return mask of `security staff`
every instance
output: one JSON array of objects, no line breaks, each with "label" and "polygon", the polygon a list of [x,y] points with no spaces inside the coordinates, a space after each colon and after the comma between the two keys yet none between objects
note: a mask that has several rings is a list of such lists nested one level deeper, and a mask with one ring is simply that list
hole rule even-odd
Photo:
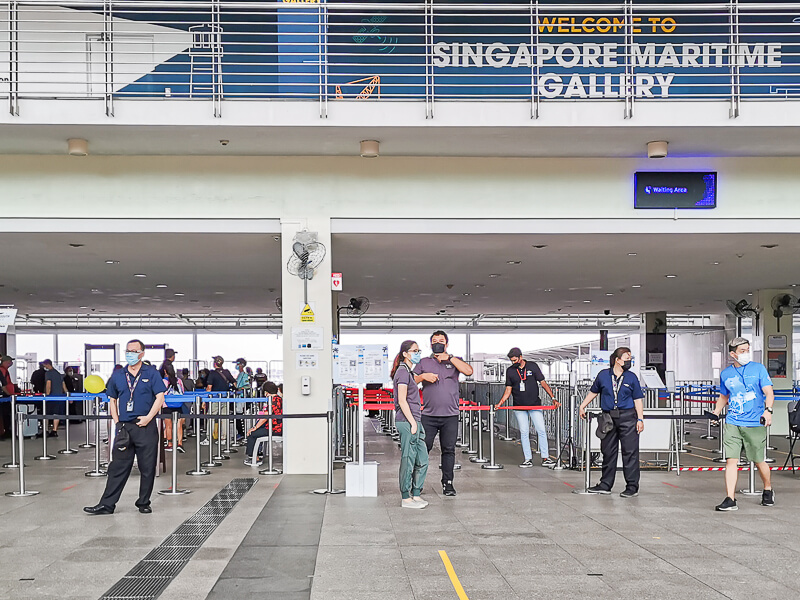
[{"label": "security staff", "polygon": [[610,368],[602,370],[597,376],[586,397],[579,407],[580,418],[586,418],[586,408],[599,394],[602,413],[600,423],[605,435],[601,440],[601,450],[603,458],[602,473],[600,484],[587,488],[589,493],[610,495],[615,480],[618,452],[621,445],[623,464],[623,471],[626,482],[626,489],[619,495],[624,498],[638,496],[640,474],[639,451],[639,434],[644,430],[643,411],[643,393],[637,376],[629,371],[632,364],[632,357],[630,349],[626,347],[618,347],[611,355],[609,361]]},{"label": "security staff", "polygon": [[107,390],[109,410],[116,427],[117,434],[108,471],[107,483],[103,496],[97,505],[83,508],[85,512],[93,515],[112,514],[126,484],[136,457],[141,475],[139,497],[135,504],[142,514],[152,513],[150,498],[154,485],[158,447],[158,431],[154,420],[163,406],[166,387],[155,366],[143,364],[144,344],[138,340],[132,340],[127,344],[125,357],[128,366],[113,373],[107,385]]}]

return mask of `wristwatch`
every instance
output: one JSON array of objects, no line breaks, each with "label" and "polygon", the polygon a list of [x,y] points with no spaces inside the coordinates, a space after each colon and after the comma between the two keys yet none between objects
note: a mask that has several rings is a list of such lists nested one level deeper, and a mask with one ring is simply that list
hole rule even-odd
[{"label": "wristwatch", "polygon": [[773,408],[771,407],[765,407],[765,410],[769,412],[771,414],[773,414]]}]

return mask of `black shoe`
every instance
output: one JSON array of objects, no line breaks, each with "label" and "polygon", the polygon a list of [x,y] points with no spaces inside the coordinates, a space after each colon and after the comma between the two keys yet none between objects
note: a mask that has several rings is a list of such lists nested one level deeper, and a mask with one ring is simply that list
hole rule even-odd
[{"label": "black shoe", "polygon": [[548,458],[543,459],[541,463],[543,467],[549,467],[554,466],[556,465],[556,461],[548,457]]},{"label": "black shoe", "polygon": [[36,440],[37,439],[41,439],[43,436],[41,432],[40,432],[35,435]]},{"label": "black shoe", "polygon": [[775,496],[774,490],[764,490],[762,494],[762,498],[761,505],[764,506],[774,506],[775,502],[774,500]]},{"label": "black shoe", "polygon": [[587,492],[593,494],[610,495],[610,490],[603,488],[598,484],[594,486],[587,488]]},{"label": "black shoe", "polygon": [[150,514],[153,512],[151,507],[149,506],[145,506],[141,507],[138,507],[139,512],[143,514]]},{"label": "black shoe", "polygon": [[57,438],[58,436],[58,435],[57,431],[51,431],[48,433],[48,437],[51,438]]},{"label": "black shoe", "polygon": [[457,494],[455,489],[451,481],[446,481],[448,482],[443,483],[443,494],[446,496],[456,496]]},{"label": "black shoe", "polygon": [[639,495],[637,491],[627,490],[627,489],[620,493],[620,497],[625,498],[630,498],[635,497]]},{"label": "black shoe", "polygon": [[735,500],[729,497],[726,497],[721,504],[717,505],[715,508],[716,511],[734,511],[739,509]]},{"label": "black shoe", "polygon": [[183,454],[185,454],[185,451],[182,445],[178,445],[177,447],[177,451]]},{"label": "black shoe", "polygon": [[91,515],[100,515],[113,514],[115,509],[104,505],[99,504],[97,505],[83,508],[84,512],[85,512]]}]

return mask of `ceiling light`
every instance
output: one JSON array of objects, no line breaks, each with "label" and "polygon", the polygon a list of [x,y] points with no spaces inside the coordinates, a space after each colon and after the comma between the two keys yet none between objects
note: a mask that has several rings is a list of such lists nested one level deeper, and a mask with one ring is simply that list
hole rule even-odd
[{"label": "ceiling light", "polygon": [[173,295],[181,297],[185,295],[184,293],[176,293]]},{"label": "ceiling light", "polygon": [[778,244],[762,244],[761,247],[767,249],[772,249],[778,247]]},{"label": "ceiling light", "polygon": [[221,139],[223,140],[219,140],[219,142],[221,146],[225,146],[229,145],[230,141],[226,139]]},{"label": "ceiling light", "polygon": [[790,287],[798,287],[798,284],[790,284]]},{"label": "ceiling light", "polygon": [[748,293],[747,296],[753,296],[753,293]]},{"label": "ceiling light", "polygon": [[521,264],[521,261],[511,260],[507,261],[507,264],[512,265],[517,265]]},{"label": "ceiling light", "polygon": [[592,301],[588,300],[584,300],[583,303],[589,303]]},{"label": "ceiling light", "polygon": [[641,288],[642,286],[638,284],[637,285],[633,285],[630,287],[635,288]]},{"label": "ceiling light", "polygon": [[88,306],[79,306],[79,309],[88,309]]},{"label": "ceiling light", "polygon": [[85,156],[89,154],[88,141],[80,138],[71,138],[67,140],[68,146],[68,154],[72,156]]},{"label": "ceiling light", "polygon": [[137,273],[139,274],[134,274],[134,277],[141,278],[146,278],[147,276],[148,275],[141,273]]},{"label": "ceiling light", "polygon": [[360,156],[364,158],[377,158],[379,155],[379,151],[380,143],[375,140],[364,140],[360,142]]},{"label": "ceiling light", "polygon": [[604,295],[608,296],[612,296],[615,294],[611,293],[607,293]]},{"label": "ceiling light", "polygon": [[549,293],[552,292],[552,289],[545,289],[544,291],[545,293]]},{"label": "ceiling light", "polygon": [[461,295],[466,296],[471,296],[471,293],[464,293]]},{"label": "ceiling light", "polygon": [[719,265],[721,263],[719,262],[715,262],[717,261],[710,263],[715,266]]},{"label": "ceiling light", "polygon": [[169,285],[165,284],[161,283],[163,284],[158,284],[157,283],[156,288],[167,288],[168,286]]},{"label": "ceiling light", "polygon": [[501,276],[501,274],[496,274],[490,274],[489,277],[492,278],[496,278]]},{"label": "ceiling light", "polygon": [[222,295],[226,293],[223,291],[215,291],[214,293],[217,295]]},{"label": "ceiling light", "polygon": [[119,264],[119,261],[113,260],[106,260],[105,263],[106,264],[110,265]]},{"label": "ceiling light", "polygon": [[647,156],[652,159],[659,158],[665,158],[668,154],[668,141],[652,141],[647,143]]},{"label": "ceiling light", "polygon": [[485,284],[475,284],[474,288],[481,288],[485,287]]},{"label": "ceiling light", "polygon": [[678,276],[673,274],[672,274],[668,274],[664,276],[667,278],[675,278]]},{"label": "ceiling light", "polygon": [[626,255],[633,257],[637,256],[637,253],[634,252],[630,252]]}]

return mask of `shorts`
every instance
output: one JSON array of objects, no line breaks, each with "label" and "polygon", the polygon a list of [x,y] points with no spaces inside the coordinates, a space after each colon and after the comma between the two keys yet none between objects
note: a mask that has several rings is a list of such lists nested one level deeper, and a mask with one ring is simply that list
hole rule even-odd
[{"label": "shorts", "polygon": [[725,457],[739,459],[743,447],[747,460],[756,463],[761,463],[765,461],[766,432],[766,426],[747,427],[734,425],[725,423],[724,428],[724,443]]}]

